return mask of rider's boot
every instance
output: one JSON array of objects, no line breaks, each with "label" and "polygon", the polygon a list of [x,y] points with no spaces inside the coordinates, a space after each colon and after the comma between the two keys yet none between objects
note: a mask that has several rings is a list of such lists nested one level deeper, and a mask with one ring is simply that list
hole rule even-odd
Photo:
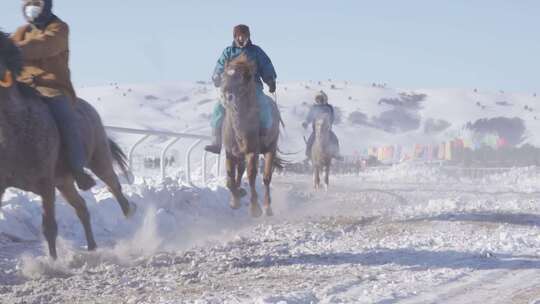
[{"label": "rider's boot", "polygon": [[211,144],[206,146],[205,147],[204,149],[208,152],[216,154],[220,154],[221,153],[222,143],[222,131],[221,127],[217,127],[219,128],[213,128],[213,140]]}]

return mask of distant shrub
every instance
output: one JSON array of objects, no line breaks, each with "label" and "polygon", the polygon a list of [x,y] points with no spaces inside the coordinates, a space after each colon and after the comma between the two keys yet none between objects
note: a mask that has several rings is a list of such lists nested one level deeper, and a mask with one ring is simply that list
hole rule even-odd
[{"label": "distant shrub", "polygon": [[159,98],[153,95],[146,95],[144,98],[145,100],[150,101],[158,100]]},{"label": "distant shrub", "polygon": [[416,110],[422,108],[422,102],[426,99],[427,95],[426,94],[406,93],[400,93],[398,98],[383,98],[379,100],[379,105],[386,104],[397,107],[402,107],[408,109]]},{"label": "distant shrub", "polygon": [[415,113],[411,113],[408,111],[398,109],[394,109],[381,113],[381,115],[372,119],[372,124],[376,127],[385,131],[393,133],[407,132],[409,131],[416,130],[420,127],[421,121],[420,116]]},{"label": "distant shrub", "polygon": [[452,124],[448,122],[449,121],[432,119],[430,118],[425,121],[424,126],[424,133],[427,134],[436,134],[441,132],[449,128]]},{"label": "distant shrub", "polygon": [[368,125],[369,123],[369,119],[367,115],[366,114],[359,111],[353,111],[355,112],[351,112],[348,117],[348,121],[352,124],[359,125]]},{"label": "distant shrub", "polygon": [[498,101],[500,102],[496,102],[496,105],[508,107],[509,106],[513,106],[513,104],[509,103],[506,101]]},{"label": "distant shrub", "polygon": [[522,119],[517,117],[513,118],[501,117],[495,117],[497,118],[484,119],[480,119],[474,122],[467,123],[466,128],[471,130],[478,134],[482,135],[493,134],[497,134],[501,137],[507,140],[509,144],[513,145],[517,145],[521,143],[525,140],[525,134],[526,130],[525,123]]}]

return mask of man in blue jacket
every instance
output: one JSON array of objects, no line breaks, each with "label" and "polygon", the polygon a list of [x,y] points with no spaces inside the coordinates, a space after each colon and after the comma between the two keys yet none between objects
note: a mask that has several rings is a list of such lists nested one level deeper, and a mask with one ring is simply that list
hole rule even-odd
[{"label": "man in blue jacket", "polygon": [[[234,39],[233,44],[224,50],[215,67],[212,79],[216,87],[220,87],[225,66],[230,61],[243,54],[255,63],[257,67],[255,78],[257,90],[257,99],[259,103],[261,126],[261,135],[264,135],[268,129],[272,128],[272,117],[271,98],[263,93],[263,82],[267,84],[270,93],[276,92],[276,80],[277,76],[273,65],[270,59],[264,51],[258,46],[252,43],[250,37],[250,30],[248,26],[244,25],[239,25],[234,27],[233,34]],[[222,140],[222,125],[225,114],[225,109],[219,101],[214,108],[211,125],[213,129],[213,143],[205,147],[205,151],[218,154],[221,152]]]},{"label": "man in blue jacket", "polygon": [[[311,106],[310,110],[306,119],[302,124],[303,128],[307,129],[309,125],[314,123],[321,115],[328,115],[330,118],[330,124],[333,125],[335,120],[335,114],[333,106],[328,103],[328,95],[323,91],[321,91],[316,94],[315,99],[315,104]],[[330,140],[333,145],[335,149],[333,157],[337,160],[343,161],[343,157],[339,153],[339,141],[337,137],[333,131],[330,131]],[[306,155],[308,160],[311,159],[311,152],[315,139],[315,130],[313,126],[313,131],[309,138],[307,142]]]}]

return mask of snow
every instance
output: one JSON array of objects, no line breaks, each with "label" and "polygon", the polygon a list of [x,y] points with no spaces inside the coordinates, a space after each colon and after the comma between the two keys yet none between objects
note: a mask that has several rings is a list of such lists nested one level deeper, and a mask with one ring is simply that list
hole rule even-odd
[{"label": "snow", "polygon": [[[239,211],[228,208],[229,195],[223,179],[212,176],[208,187],[196,187],[185,182],[181,167],[176,167],[165,181],[158,182],[154,171],[144,172],[148,177],[138,177],[133,185],[123,185],[126,197],[140,207],[134,219],[125,219],[116,202],[102,184],[91,191],[82,194],[88,205],[99,250],[88,254],[82,228],[72,208],[60,197],[57,203],[57,218],[59,226],[58,261],[51,261],[46,255],[46,248],[41,235],[41,206],[37,196],[12,189],[6,193],[0,213],[0,294],[2,303],[339,303],[532,303],[540,300],[540,182],[537,168],[513,168],[476,179],[440,167],[410,162],[394,166],[371,170],[355,175],[332,176],[329,192],[313,192],[310,177],[302,175],[276,175],[273,185],[275,218],[250,219],[246,201]],[[157,85],[117,85],[79,89],[79,94],[97,106],[107,125],[177,131],[189,129],[196,133],[208,135],[208,119],[217,93],[207,83],[174,83]],[[452,123],[451,129],[438,134],[425,134],[422,129],[392,133],[370,127],[354,126],[345,120],[335,128],[343,143],[346,154],[371,145],[439,141],[459,131],[465,123],[481,118],[502,116],[523,118],[529,134],[527,142],[538,143],[531,131],[538,127],[530,114],[522,111],[524,105],[534,105],[533,95],[431,89],[414,90],[415,94],[426,94],[422,109],[415,110],[422,124],[428,119],[443,119]],[[389,108],[377,102],[382,98],[398,98],[404,90],[368,87],[337,82],[280,83],[279,103],[287,125],[282,146],[285,151],[300,151],[303,147],[302,136],[307,135],[300,125],[300,120],[316,90],[324,88],[346,117],[357,109],[375,118]],[[141,148],[140,156],[153,155],[166,139],[158,138]],[[126,135],[113,135],[125,147],[137,139]],[[514,105],[512,109],[492,104],[503,100]],[[491,105],[484,110],[475,105],[477,101]],[[201,186],[199,172],[194,183]],[[181,144],[174,153],[183,153]]]},{"label": "snow", "polygon": [[[417,89],[381,88],[355,84],[343,81],[280,82],[277,99],[286,127],[283,131],[280,145],[284,152],[296,153],[304,149],[303,137],[309,136],[309,131],[302,128],[301,123],[305,118],[317,92],[322,89],[328,94],[329,100],[341,113],[341,122],[333,128],[341,140],[343,155],[349,155],[370,147],[393,145],[402,145],[410,148],[416,144],[435,144],[452,139],[467,132],[463,128],[469,122],[473,123],[480,119],[500,117],[512,118],[519,117],[525,122],[525,143],[540,145],[540,139],[534,130],[540,128],[540,118],[537,107],[538,99],[531,94],[487,92],[459,89]],[[218,91],[212,85],[202,82],[192,83],[185,82],[154,85],[116,85],[82,88],[78,90],[78,94],[90,102],[98,109],[107,125],[137,128],[176,131],[189,130],[194,133],[210,135],[209,118],[218,96]],[[403,113],[418,120],[418,127],[406,132],[397,130],[389,132],[380,128],[390,128],[390,123],[380,118],[389,111],[393,113]],[[425,132],[426,123],[431,120],[436,121],[443,120],[452,124],[449,128],[439,132]],[[360,112],[366,115],[369,125],[352,124],[348,119],[352,112]],[[383,99],[388,100],[395,99],[402,102],[408,99],[420,98],[418,103],[407,103],[403,106],[393,106],[387,103],[379,103]],[[303,160],[303,152],[290,156],[291,160]],[[120,138],[123,143],[134,141],[131,137]],[[502,102],[506,102],[507,106],[497,105]],[[477,103],[484,105],[485,109],[480,108]]]}]

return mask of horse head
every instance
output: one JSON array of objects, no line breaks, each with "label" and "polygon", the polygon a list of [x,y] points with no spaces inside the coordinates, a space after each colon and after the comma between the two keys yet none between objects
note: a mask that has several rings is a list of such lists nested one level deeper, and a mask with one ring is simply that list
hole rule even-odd
[{"label": "horse head", "polygon": [[19,75],[22,69],[22,57],[19,49],[12,41],[6,33],[0,31],[0,96],[5,96],[9,90],[13,87],[15,83],[14,79]]},{"label": "horse head", "polygon": [[223,99],[223,105],[228,109],[237,112],[242,109],[248,109],[251,102],[255,103],[256,102],[250,94],[255,94],[255,77],[256,66],[246,55],[242,54],[226,64],[224,72],[222,76],[223,82],[222,81],[221,91]]}]

